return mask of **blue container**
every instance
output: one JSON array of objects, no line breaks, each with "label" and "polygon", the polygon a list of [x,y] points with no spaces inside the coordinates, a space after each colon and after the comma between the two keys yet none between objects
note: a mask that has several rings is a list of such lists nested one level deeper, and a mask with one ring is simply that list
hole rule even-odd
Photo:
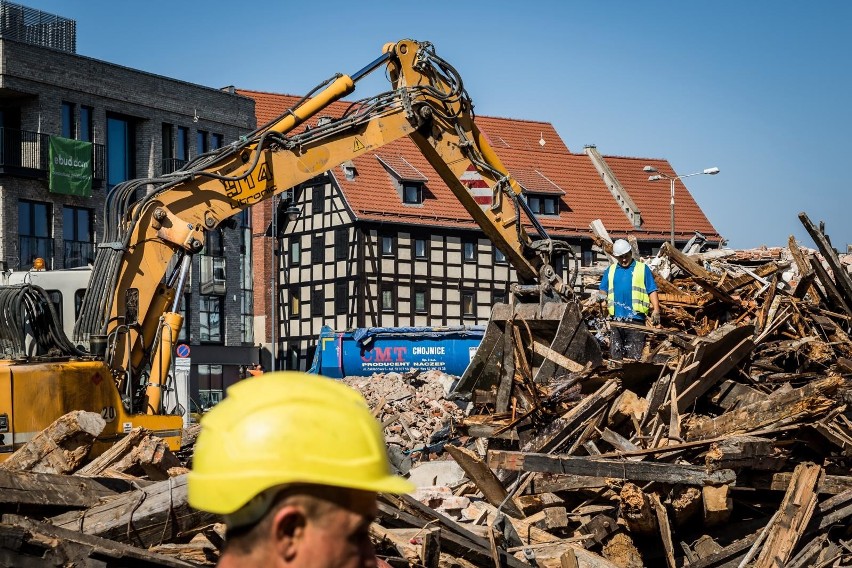
[{"label": "blue container", "polygon": [[475,354],[484,334],[485,326],[416,327],[394,328],[360,328],[343,332],[335,331],[324,325],[319,336],[313,364],[309,372],[333,378],[342,378],[346,376],[368,376],[374,373],[405,372],[411,369],[428,370],[436,369],[452,375],[462,375]]}]

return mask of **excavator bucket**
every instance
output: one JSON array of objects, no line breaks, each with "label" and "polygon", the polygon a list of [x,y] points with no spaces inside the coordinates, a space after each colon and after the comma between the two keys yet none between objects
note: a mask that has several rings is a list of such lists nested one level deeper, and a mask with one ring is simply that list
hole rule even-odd
[{"label": "excavator bucket", "polygon": [[496,412],[505,412],[508,408],[512,385],[517,374],[544,387],[557,378],[584,371],[601,365],[603,360],[599,344],[586,327],[576,302],[546,302],[535,303],[496,304],[482,341],[474,357],[453,391],[456,398],[469,401],[475,391],[496,391]]}]

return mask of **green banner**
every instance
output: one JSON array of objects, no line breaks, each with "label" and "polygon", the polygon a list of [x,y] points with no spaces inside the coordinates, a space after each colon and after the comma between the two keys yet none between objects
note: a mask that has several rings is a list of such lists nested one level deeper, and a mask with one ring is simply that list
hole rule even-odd
[{"label": "green banner", "polygon": [[50,192],[90,197],[92,193],[92,180],[93,176],[92,159],[92,143],[53,136],[49,137],[49,188]]}]

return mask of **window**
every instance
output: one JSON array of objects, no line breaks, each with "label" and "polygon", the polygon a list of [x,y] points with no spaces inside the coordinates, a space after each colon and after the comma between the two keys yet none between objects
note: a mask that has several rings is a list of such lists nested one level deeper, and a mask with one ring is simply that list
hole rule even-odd
[{"label": "window", "polygon": [[312,189],[312,207],[313,213],[322,213],[324,210],[324,202],[325,198],[324,191],[324,186],[320,185],[321,186],[314,186]]},{"label": "window", "polygon": [[296,317],[300,315],[301,303],[299,292],[299,288],[295,287],[289,290],[290,300],[290,317]]},{"label": "window", "polygon": [[203,294],[214,294],[221,295],[226,293],[226,259],[223,257],[201,256],[200,261],[200,292]]},{"label": "window", "polygon": [[464,261],[469,262],[476,261],[476,243],[472,241],[464,241],[463,244],[463,257]]},{"label": "window", "polygon": [[108,169],[107,176],[109,189],[122,182],[136,177],[135,172],[135,160],[136,156],[135,145],[135,132],[133,124],[127,119],[114,116],[107,116],[107,165]]},{"label": "window", "polygon": [[196,150],[198,155],[204,154],[209,150],[208,135],[206,131],[199,130],[197,133]]},{"label": "window", "polygon": [[348,255],[348,230],[345,228],[337,228],[334,233],[335,245],[335,260],[345,260]]},{"label": "window", "polygon": [[345,314],[348,310],[348,282],[344,281],[335,283],[335,314]]},{"label": "window", "polygon": [[414,244],[414,258],[427,258],[427,241],[424,239],[415,239]]},{"label": "window", "polygon": [[213,150],[223,147],[223,134],[212,133],[211,138],[210,149]]},{"label": "window", "polygon": [[420,204],[423,202],[422,195],[422,184],[407,182],[403,184],[403,202],[407,204]]},{"label": "window", "polygon": [[94,262],[94,254],[92,220],[92,211],[88,209],[69,206],[63,206],[63,259],[65,268],[71,268],[85,266]]},{"label": "window", "polygon": [[200,331],[200,341],[210,343],[223,343],[223,302],[221,296],[211,295],[202,295],[200,298],[199,309]]},{"label": "window", "polygon": [[252,229],[250,209],[243,209],[237,217],[240,234],[239,259],[241,270],[241,341],[245,344],[254,344],[254,323],[253,292],[254,284],[251,251]]},{"label": "window", "polygon": [[461,297],[462,303],[462,316],[471,316],[475,314],[475,296],[474,292],[468,291],[462,293]]},{"label": "window", "polygon": [[555,215],[558,213],[557,204],[557,199],[549,197],[542,199],[543,207],[542,213],[546,215]]},{"label": "window", "polygon": [[414,294],[414,311],[417,313],[426,313],[428,310],[428,291],[423,288],[415,289]]},{"label": "window", "polygon": [[51,236],[51,221],[52,213],[51,204],[40,202],[20,200],[18,208],[19,260],[18,270],[27,270],[32,268],[33,259],[39,257],[44,259],[48,268],[52,267],[53,253],[53,242]]},{"label": "window", "polygon": [[325,299],[323,290],[320,289],[312,291],[311,298],[311,316],[322,316],[324,313],[324,305]]},{"label": "window", "polygon": [[492,306],[496,304],[506,304],[506,296],[505,292],[496,291],[492,293]]},{"label": "window", "polygon": [[292,370],[299,370],[300,349],[298,345],[292,345],[288,348],[287,365],[287,369]]},{"label": "window", "polygon": [[564,271],[565,259],[565,255],[556,255],[552,258],[551,263],[552,267],[557,275],[560,276],[562,275]]},{"label": "window", "polygon": [[394,236],[381,236],[381,254],[384,256],[389,256],[394,254]]},{"label": "window", "polygon": [[311,250],[311,262],[314,264],[318,264],[322,263],[324,259],[325,241],[325,234],[319,234],[312,237]]},{"label": "window", "polygon": [[179,312],[183,317],[183,323],[177,340],[186,342],[190,340],[189,327],[190,329],[190,312],[189,308],[191,301],[191,294],[188,293],[183,295],[179,308]]},{"label": "window", "polygon": [[75,105],[68,102],[62,102],[61,107],[61,136],[65,138],[72,139],[76,137],[75,118]]},{"label": "window", "polygon": [[553,215],[558,215],[558,201],[556,197],[549,197],[533,195],[527,195],[526,197],[528,205],[534,214]]},{"label": "window", "polygon": [[290,266],[299,266],[301,258],[301,252],[300,241],[296,238],[290,241],[289,257],[290,261]]},{"label": "window", "polygon": [[381,311],[394,311],[395,309],[394,290],[392,286],[387,284],[382,286],[381,293]]},{"label": "window", "polygon": [[205,242],[204,247],[201,252],[202,255],[209,256],[224,256],[224,242],[222,230],[221,228],[217,228],[206,233],[205,238]]},{"label": "window", "polygon": [[497,264],[507,264],[507,259],[501,250],[495,247],[494,250],[494,262]]},{"label": "window", "polygon": [[93,108],[86,106],[80,106],[80,121],[78,135],[78,140],[92,142],[93,140]]},{"label": "window", "polygon": [[222,365],[217,365],[199,364],[197,367],[198,373],[199,397],[199,404],[202,409],[208,409],[222,401],[224,394],[224,384],[223,369]]},{"label": "window", "polygon": [[177,143],[176,147],[175,158],[185,163],[189,158],[189,130],[185,127],[178,127],[177,132]]},{"label": "window", "polygon": [[592,266],[595,262],[595,255],[594,251],[590,250],[586,250],[582,252],[582,266]]}]

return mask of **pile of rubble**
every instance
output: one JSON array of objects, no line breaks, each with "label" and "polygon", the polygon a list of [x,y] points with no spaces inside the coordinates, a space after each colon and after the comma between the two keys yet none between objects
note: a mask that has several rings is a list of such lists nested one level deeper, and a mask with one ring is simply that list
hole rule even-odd
[{"label": "pile of rubble", "polygon": [[[604,366],[563,373],[555,380],[532,385],[527,365],[517,363],[510,385],[496,385],[487,390],[471,388],[472,412],[456,425],[457,437],[444,447],[465,474],[461,480],[444,471],[445,487],[422,489],[412,498],[385,499],[381,517],[383,553],[407,566],[436,566],[435,548],[476,565],[601,566],[838,566],[852,563],[852,476],[852,413],[848,408],[852,370],[852,287],[847,260],[836,255],[826,236],[803,215],[801,219],[819,250],[804,250],[792,238],[787,250],[769,255],[687,254],[665,245],[654,263],[663,309],[663,328],[645,328],[652,338],[641,361],[609,362]],[[591,299],[582,312],[588,325],[603,339],[607,324]],[[467,553],[433,543],[465,538]],[[509,404],[500,409],[496,390],[510,388]],[[529,349],[524,355],[534,366],[542,361]]]},{"label": "pile of rubble", "polygon": [[[380,556],[389,566],[441,568],[485,566],[594,567],[842,566],[852,563],[852,412],[848,409],[852,371],[852,285],[848,260],[837,256],[823,231],[801,216],[818,249],[805,250],[792,240],[786,249],[756,256],[710,252],[687,254],[666,245],[653,261],[663,311],[662,328],[644,328],[651,338],[642,360],[582,366],[559,354],[516,348],[502,356],[523,358],[499,384],[459,391],[460,379],[435,371],[348,377],[344,381],[361,392],[384,429],[392,464],[419,487],[411,496],[380,495],[379,517],[370,530]],[[95,461],[83,463],[89,446],[102,426],[98,415],[74,413],[57,422],[0,466],[0,559],[11,565],[207,566],[214,564],[224,542],[218,518],[187,507],[186,472],[197,427],[186,431],[183,451],[176,456],[152,435],[137,429]],[[594,300],[583,305],[582,321],[603,340],[607,324]],[[545,356],[560,369],[551,379],[534,381],[530,370],[540,367]]]}]

